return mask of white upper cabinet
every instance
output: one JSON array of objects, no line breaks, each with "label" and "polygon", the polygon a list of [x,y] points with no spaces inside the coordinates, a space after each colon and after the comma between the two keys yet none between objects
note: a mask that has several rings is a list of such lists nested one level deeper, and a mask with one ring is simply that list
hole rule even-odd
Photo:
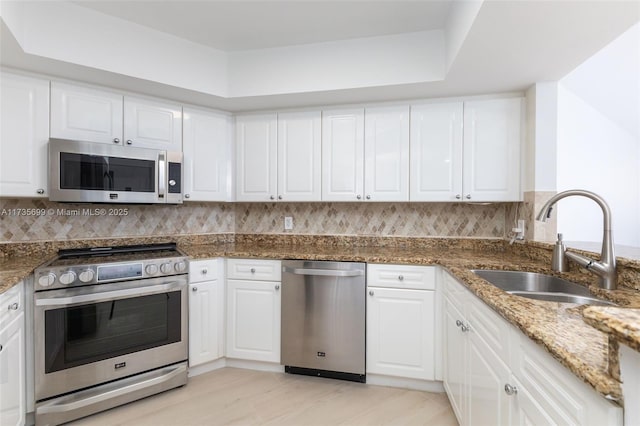
[{"label": "white upper cabinet", "polygon": [[182,151],[182,105],[126,96],[124,100],[124,139],[126,145],[143,148],[164,149],[171,151]]},{"label": "white upper cabinet", "polygon": [[462,156],[463,134],[463,105],[461,102],[439,103],[411,106],[411,156],[410,201],[454,201],[461,199],[462,187]]},{"label": "white upper cabinet", "polygon": [[240,116],[236,117],[236,201],[268,201],[276,199],[277,191],[277,114],[267,114]]},{"label": "white upper cabinet", "polygon": [[521,201],[520,176],[521,114],[522,102],[520,98],[464,102],[464,164],[463,181],[464,199],[472,201]]},{"label": "white upper cabinet", "polygon": [[151,100],[126,96],[117,93],[62,83],[53,81],[51,85],[51,122],[50,135],[54,138],[70,139],[101,143],[128,145],[136,147],[182,151],[182,109],[180,105],[169,102]]},{"label": "white upper cabinet", "polygon": [[277,141],[278,174],[277,185],[278,200],[289,201],[321,201],[321,113],[317,111],[306,112],[284,113],[278,114],[277,120],[278,124]]},{"label": "white upper cabinet", "polygon": [[52,81],[51,86],[51,123],[50,134],[52,138],[69,139],[112,144],[123,144],[123,96],[116,93]]},{"label": "white upper cabinet", "polygon": [[518,98],[416,105],[411,107],[411,201],[521,201],[520,179],[521,107],[522,100]]},{"label": "white upper cabinet", "polygon": [[196,201],[230,201],[232,197],[231,190],[232,186],[231,177],[231,151],[233,128],[233,121],[230,116],[209,111],[185,107],[183,118],[183,143],[185,188],[184,196],[185,200]]},{"label": "white upper cabinet", "polygon": [[409,201],[409,106],[399,106],[367,108],[365,112],[365,164],[364,168],[365,174],[364,188],[365,200],[376,201]]},{"label": "white upper cabinet", "polygon": [[11,196],[20,197],[47,197],[47,181],[48,155],[47,148],[49,129],[49,81],[45,80],[5,73],[1,73],[0,82],[0,96],[1,100],[0,119],[0,196],[7,197]]},{"label": "white upper cabinet", "polygon": [[322,201],[355,201],[363,199],[364,181],[364,109],[337,109],[322,111]]}]

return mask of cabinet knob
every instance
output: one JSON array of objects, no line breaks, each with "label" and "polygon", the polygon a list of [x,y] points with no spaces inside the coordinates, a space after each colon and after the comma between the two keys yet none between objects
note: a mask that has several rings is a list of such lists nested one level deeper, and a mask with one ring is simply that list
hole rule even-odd
[{"label": "cabinet knob", "polygon": [[276,284],[275,287],[275,289],[276,291],[280,289],[280,285]]},{"label": "cabinet knob", "polygon": [[374,296],[374,291],[372,290],[370,290],[369,293],[370,296]]},{"label": "cabinet knob", "polygon": [[197,287],[192,287],[192,292],[197,292],[198,288],[197,290]]},{"label": "cabinet knob", "polygon": [[461,327],[463,324],[461,320],[456,320],[456,325],[457,327]]},{"label": "cabinet knob", "polygon": [[184,194],[184,198],[189,199],[190,198],[190,194]]},{"label": "cabinet knob", "polygon": [[208,269],[206,268],[202,268],[201,273],[202,275],[206,275],[208,273]]},{"label": "cabinet knob", "polygon": [[270,200],[274,200],[276,198],[273,196],[274,195],[270,196]]},{"label": "cabinet knob", "polygon": [[3,349],[3,347],[0,343],[0,353]]},{"label": "cabinet knob", "polygon": [[471,195],[469,194],[468,194],[464,197],[467,199],[471,199]]},{"label": "cabinet knob", "polygon": [[176,185],[176,181],[172,179],[170,179],[168,183],[170,187],[171,186],[175,186]]},{"label": "cabinet knob", "polygon": [[256,272],[256,269],[255,268],[251,268],[250,271],[252,274]]},{"label": "cabinet knob", "polygon": [[8,310],[18,310],[19,306],[20,305],[16,302],[13,303],[9,305],[8,306]]},{"label": "cabinet knob", "polygon": [[455,198],[457,199],[461,199],[461,195],[460,194],[456,194]]},{"label": "cabinet knob", "polygon": [[127,141],[126,139],[126,143],[127,145],[131,145],[133,144],[132,140],[128,139]]},{"label": "cabinet knob", "polygon": [[371,199],[371,196],[370,195],[366,195],[366,199],[369,200]]},{"label": "cabinet knob", "polygon": [[517,394],[517,387],[509,384],[505,384],[504,389],[506,394],[510,396],[513,395]]},{"label": "cabinet knob", "polygon": [[398,278],[399,281],[403,281],[404,279],[403,275],[399,275]]},{"label": "cabinet knob", "polygon": [[279,200],[282,200],[283,198],[280,194],[278,197]]},{"label": "cabinet knob", "polygon": [[357,195],[357,197],[355,197],[359,200],[362,198],[361,195]]},{"label": "cabinet knob", "polygon": [[468,332],[470,329],[471,328],[467,325],[463,324],[462,326],[461,324],[461,328],[460,326],[462,332]]},{"label": "cabinet knob", "polygon": [[120,142],[119,138],[114,138],[113,141],[113,143],[117,144],[121,143]]},{"label": "cabinet knob", "polygon": [[45,193],[44,189],[39,189],[36,191],[38,192],[36,193],[41,195]]}]

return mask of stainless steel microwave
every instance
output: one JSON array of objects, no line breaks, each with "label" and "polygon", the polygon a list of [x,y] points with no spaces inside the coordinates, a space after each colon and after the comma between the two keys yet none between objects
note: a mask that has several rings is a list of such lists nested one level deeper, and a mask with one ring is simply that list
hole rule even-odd
[{"label": "stainless steel microwave", "polygon": [[49,139],[49,199],[53,201],[72,202],[171,204],[181,204],[183,200],[183,157],[181,152],[172,152],[161,150],[137,148],[71,140]]}]

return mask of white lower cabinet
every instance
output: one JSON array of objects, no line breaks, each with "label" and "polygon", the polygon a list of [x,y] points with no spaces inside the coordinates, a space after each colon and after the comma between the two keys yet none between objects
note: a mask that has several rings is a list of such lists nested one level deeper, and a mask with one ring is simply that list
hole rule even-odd
[{"label": "white lower cabinet", "polygon": [[588,425],[622,425],[622,410],[602,397],[567,370],[530,339],[508,323],[449,275],[445,271],[443,279],[445,297],[444,310],[444,386],[460,425],[516,425],[565,424]]},{"label": "white lower cabinet", "polygon": [[25,425],[26,405],[26,381],[25,358],[25,319],[23,301],[23,283],[19,283],[8,291],[0,295],[0,425],[6,426]]},{"label": "white lower cabinet", "polygon": [[[226,356],[230,358],[277,363],[280,363],[280,328],[281,322],[280,261],[249,260],[227,259],[227,268],[229,272],[227,282],[227,335]],[[239,271],[241,275],[245,266],[248,274],[253,274],[257,271],[274,270],[274,275],[264,277],[270,280],[232,279],[235,275],[232,271]]]},{"label": "white lower cabinet", "polygon": [[427,380],[436,380],[436,355],[439,351],[436,342],[436,288],[434,267],[426,267],[368,264],[367,269],[367,289],[368,293],[367,308],[367,353],[366,367],[367,373]]},{"label": "white lower cabinet", "polygon": [[225,308],[224,285],[224,262],[222,258],[206,260],[191,261],[189,267],[189,363],[191,367],[213,361],[224,356],[224,330]]}]

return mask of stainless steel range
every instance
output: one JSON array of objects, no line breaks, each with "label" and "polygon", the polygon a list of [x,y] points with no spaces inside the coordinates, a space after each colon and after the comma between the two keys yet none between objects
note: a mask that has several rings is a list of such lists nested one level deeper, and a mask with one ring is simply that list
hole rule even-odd
[{"label": "stainless steel range", "polygon": [[187,383],[188,334],[187,325],[187,259],[176,248],[175,244],[62,250],[57,259],[35,271],[34,325],[36,425],[59,424],[182,385]]}]

